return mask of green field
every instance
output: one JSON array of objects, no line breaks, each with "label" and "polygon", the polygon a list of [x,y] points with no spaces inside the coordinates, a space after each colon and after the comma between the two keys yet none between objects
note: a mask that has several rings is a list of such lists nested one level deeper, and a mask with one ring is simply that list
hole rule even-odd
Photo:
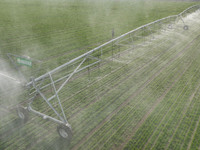
[{"label": "green field", "polygon": [[[67,118],[73,129],[73,138],[70,144],[58,136],[56,129],[57,124],[45,120],[31,113],[27,124],[22,124],[14,111],[6,108],[24,101],[28,98],[24,88],[0,77],[0,149],[7,150],[20,149],[24,150],[29,149],[64,149],[84,149],[88,150],[95,149],[124,149],[128,150],[135,149],[155,149],[159,150],[166,149],[174,150],[179,149],[200,150],[200,83],[199,76],[200,70],[199,66],[200,62],[200,13],[199,11],[182,18],[189,27],[189,30],[183,30],[183,23],[180,19],[173,24],[173,28],[169,29],[166,23],[152,27],[153,32],[141,31],[133,35],[134,42],[125,39],[113,47],[114,53],[113,57],[111,50],[104,54],[103,62],[96,66],[90,68],[90,72],[84,71],[76,75],[60,93]],[[113,29],[116,37],[147,23],[172,15],[176,15],[191,6],[200,3],[190,2],[176,2],[139,0],[111,1],[106,1],[95,2],[90,0],[86,1],[60,0],[29,1],[1,0],[0,5],[0,72],[8,69],[12,76],[17,76],[6,55],[8,53],[27,56],[41,61],[41,70],[36,73],[35,68],[24,69],[27,79],[31,76],[35,77],[48,71],[112,39]],[[33,103],[35,109],[55,117],[55,115],[39,96]],[[50,95],[49,89],[45,94]]]}]

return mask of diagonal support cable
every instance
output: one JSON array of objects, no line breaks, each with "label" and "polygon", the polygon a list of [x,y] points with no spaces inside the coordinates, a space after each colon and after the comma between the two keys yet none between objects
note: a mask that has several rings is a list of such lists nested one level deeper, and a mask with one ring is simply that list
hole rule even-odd
[{"label": "diagonal support cable", "polygon": [[57,95],[59,93],[61,89],[65,86],[70,79],[76,72],[85,61],[86,60],[86,56],[83,60],[75,69],[70,75],[67,79],[60,87],[57,91]]},{"label": "diagonal support cable", "polygon": [[50,73],[49,74],[52,84],[55,94],[59,103],[63,116],[67,123],[67,120],[63,109],[62,105],[60,101],[60,99],[55,86],[53,79]]},{"label": "diagonal support cable", "polygon": [[45,101],[49,106],[56,114],[63,122],[66,122],[66,120],[62,119],[64,118],[60,116],[60,115],[54,108],[44,95],[40,90],[36,87],[34,79],[32,79],[32,81],[33,85],[36,90]]}]

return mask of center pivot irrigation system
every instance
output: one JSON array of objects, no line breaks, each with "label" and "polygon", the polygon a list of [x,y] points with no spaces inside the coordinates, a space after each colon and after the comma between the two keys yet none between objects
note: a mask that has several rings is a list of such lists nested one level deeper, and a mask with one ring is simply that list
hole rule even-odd
[{"label": "center pivot irrigation system", "polygon": [[[90,67],[98,68],[101,65],[108,62],[109,58],[114,58],[118,53],[119,55],[120,50],[127,49],[127,46],[132,48],[140,46],[148,40],[152,40],[154,38],[154,34],[162,30],[170,30],[174,28],[178,22],[183,22],[183,30],[189,30],[189,26],[184,22],[184,17],[193,12],[200,10],[199,4],[194,6],[190,7],[181,13],[177,15],[175,15],[160,19],[145,25],[126,33],[103,44],[91,50],[48,72],[42,75],[38,75],[38,73],[43,72],[37,68],[39,68],[40,61],[35,60],[25,56],[20,56],[8,53],[7,55],[17,70],[20,76],[22,76],[26,79],[27,76],[30,78],[30,75],[26,75],[23,74],[21,70],[25,70],[26,71],[25,67],[34,68],[34,64],[37,69],[38,70],[33,72],[40,77],[35,78],[31,77],[31,81],[27,82],[23,84],[29,92],[29,98],[24,105],[20,104],[17,108],[17,113],[20,119],[21,119],[25,122],[28,120],[29,111],[45,119],[50,120],[58,124],[57,130],[59,135],[63,138],[70,141],[72,137],[72,128],[66,117],[65,110],[62,105],[62,98],[60,94],[62,90],[72,79],[75,74],[83,74],[88,71]],[[43,113],[32,106],[34,101],[38,100],[43,100],[44,103],[48,105],[50,109],[54,112],[54,116]],[[57,105],[54,105],[56,101]]]}]

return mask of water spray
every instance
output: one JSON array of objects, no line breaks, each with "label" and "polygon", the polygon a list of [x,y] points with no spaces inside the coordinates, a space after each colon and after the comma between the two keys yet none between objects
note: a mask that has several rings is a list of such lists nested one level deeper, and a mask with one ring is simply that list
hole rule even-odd
[{"label": "water spray", "polygon": [[21,82],[19,80],[15,78],[10,76],[10,75],[3,73],[0,72],[0,76],[4,77],[19,84],[21,84]]}]

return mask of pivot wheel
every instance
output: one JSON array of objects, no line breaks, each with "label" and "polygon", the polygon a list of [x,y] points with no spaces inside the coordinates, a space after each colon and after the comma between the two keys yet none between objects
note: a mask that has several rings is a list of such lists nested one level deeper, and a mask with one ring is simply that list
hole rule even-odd
[{"label": "pivot wheel", "polygon": [[71,141],[72,137],[72,131],[70,127],[65,125],[60,125],[57,127],[57,131],[61,138],[62,137],[64,139],[66,139],[70,141]]},{"label": "pivot wheel", "polygon": [[189,28],[189,26],[188,25],[184,25],[183,29],[186,30],[190,29]]},{"label": "pivot wheel", "polygon": [[18,107],[17,110],[17,114],[19,118],[24,122],[22,123],[26,123],[27,122],[29,117],[29,113],[28,110],[22,107]]}]

